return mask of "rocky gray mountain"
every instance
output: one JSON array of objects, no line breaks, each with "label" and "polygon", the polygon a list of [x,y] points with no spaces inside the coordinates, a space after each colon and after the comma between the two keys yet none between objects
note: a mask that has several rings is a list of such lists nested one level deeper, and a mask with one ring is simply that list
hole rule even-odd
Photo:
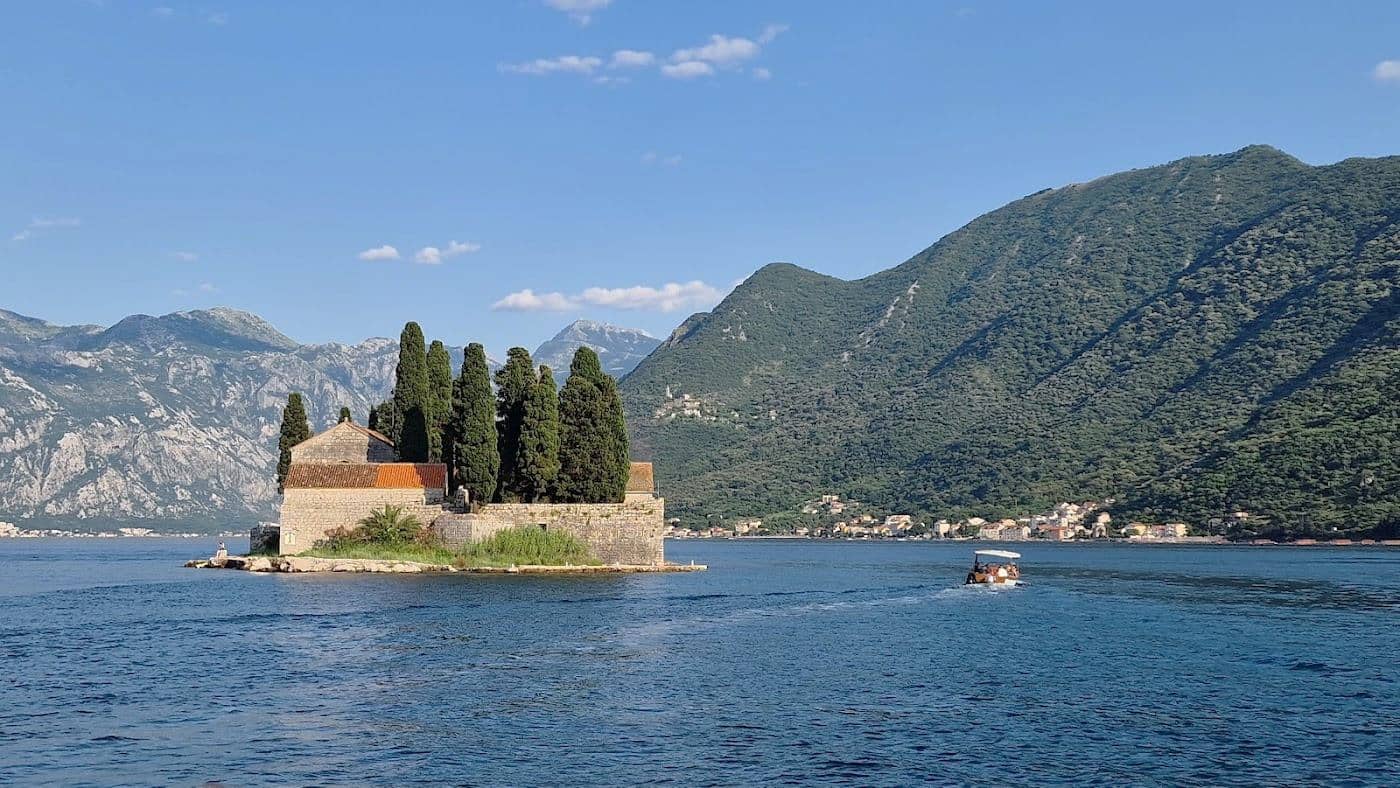
[{"label": "rocky gray mountain", "polygon": [[638,329],[625,328],[589,320],[577,320],[562,330],[550,340],[540,345],[533,355],[536,363],[550,366],[561,386],[567,376],[573,356],[579,347],[588,346],[597,352],[605,372],[617,378],[625,376],[661,344],[660,340]]},{"label": "rocky gray mountain", "polygon": [[388,392],[398,343],[377,337],[358,344],[299,345],[254,315],[228,308],[155,316],[133,315],[106,329],[94,326],[61,327],[0,310],[0,519],[99,526],[128,521],[171,519],[208,527],[270,518],[274,511],[275,486],[272,480],[280,409],[290,390],[305,391],[313,427],[327,426],[342,404],[361,414]]},{"label": "rocky gray mountain", "polygon": [[[180,522],[182,530],[224,527],[275,518],[274,466],[281,408],[291,390],[304,392],[313,429],[329,427],[343,404],[362,422],[371,405],[388,397],[399,347],[395,339],[371,338],[357,344],[299,344],[253,314],[225,307],[158,316],[132,315],[107,328],[92,325],[61,326],[0,309],[0,520],[94,530],[125,524],[159,527],[159,521]],[[595,324],[576,324],[540,348],[540,356],[567,371],[553,353],[572,353],[570,342],[587,342],[598,349],[612,370],[627,371],[639,361],[640,332]],[[460,365],[462,348],[451,348],[454,366]]]}]

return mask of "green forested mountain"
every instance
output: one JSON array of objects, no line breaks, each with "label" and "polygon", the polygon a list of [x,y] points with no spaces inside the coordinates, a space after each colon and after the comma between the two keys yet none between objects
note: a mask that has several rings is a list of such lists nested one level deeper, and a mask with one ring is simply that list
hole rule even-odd
[{"label": "green forested mountain", "polygon": [[1290,531],[1396,529],[1400,512],[1400,158],[1352,160],[1314,168],[1269,147],[1253,146],[1231,154],[1192,158],[1034,194],[975,220],[897,267],[851,283],[779,263],[762,268],[711,312],[694,316],[622,382],[637,452],[655,458],[662,491],[680,516],[759,514],[787,510],[819,492],[841,492],[889,508],[939,515],[1017,513],[1061,500],[1116,498],[1119,515],[1185,519],[1198,527],[1237,509],[1251,512],[1251,527]]}]

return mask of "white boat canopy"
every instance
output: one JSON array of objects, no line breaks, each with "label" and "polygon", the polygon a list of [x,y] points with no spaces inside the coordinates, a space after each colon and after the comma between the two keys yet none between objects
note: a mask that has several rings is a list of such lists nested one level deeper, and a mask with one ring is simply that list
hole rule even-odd
[{"label": "white boat canopy", "polygon": [[1012,560],[1016,560],[1021,558],[1020,554],[1015,552],[1000,550],[977,550],[973,553],[977,556],[986,556]]}]

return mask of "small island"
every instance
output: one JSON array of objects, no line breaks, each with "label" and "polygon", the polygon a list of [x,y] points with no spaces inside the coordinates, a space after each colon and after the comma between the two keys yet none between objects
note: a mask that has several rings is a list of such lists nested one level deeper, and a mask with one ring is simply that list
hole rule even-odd
[{"label": "small island", "polygon": [[525,348],[512,348],[492,387],[483,345],[469,344],[455,381],[446,347],[438,340],[425,350],[420,326],[409,322],[402,333],[394,394],[370,412],[369,427],[357,425],[345,407],[337,424],[313,436],[300,393],[288,396],[279,442],[278,484],[282,497],[279,524],[255,526],[250,533],[250,554],[190,561],[185,566],[267,572],[375,572],[594,573],[696,571],[705,566],[668,564],[664,557],[665,501],[655,493],[651,463],[631,461],[617,382],[603,372],[595,351],[579,347],[561,391],[547,365],[536,368]]}]

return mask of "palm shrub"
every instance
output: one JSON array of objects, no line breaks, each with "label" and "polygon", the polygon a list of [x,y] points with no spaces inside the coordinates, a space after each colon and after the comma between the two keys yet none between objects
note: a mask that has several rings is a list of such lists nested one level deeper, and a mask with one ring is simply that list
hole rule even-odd
[{"label": "palm shrub", "polygon": [[386,505],[359,521],[356,535],[361,543],[384,544],[403,544],[418,539],[424,530],[422,522],[412,514],[404,512],[404,507],[396,505]]}]

